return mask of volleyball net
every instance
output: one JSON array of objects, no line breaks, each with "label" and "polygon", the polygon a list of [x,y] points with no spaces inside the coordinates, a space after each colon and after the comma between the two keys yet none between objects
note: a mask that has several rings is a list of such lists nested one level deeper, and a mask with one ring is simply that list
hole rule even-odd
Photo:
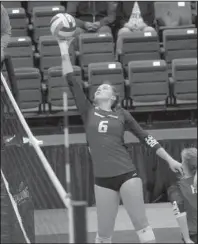
[{"label": "volleyball net", "polygon": [[[64,228],[68,230],[68,240],[65,239],[65,243],[75,243],[79,242],[86,243],[86,203],[82,201],[75,201],[72,197],[72,193],[67,190],[70,183],[68,170],[70,170],[68,161],[62,170],[66,172],[67,178],[64,182],[60,182],[43,152],[41,146],[43,142],[39,141],[35,138],[19,108],[5,77],[1,74],[1,217],[1,243],[37,243],[36,236],[43,232],[47,236],[52,234],[57,235],[60,233],[65,233]],[[61,206],[62,210],[62,223],[60,224],[57,223],[57,218],[53,218],[54,211]],[[65,136],[65,155],[69,153],[68,131],[66,123]],[[64,155],[63,160],[69,160],[68,156]],[[65,93],[65,106],[67,106],[67,97]],[[47,243],[47,239],[42,241]],[[68,109],[65,107],[65,112]]]}]

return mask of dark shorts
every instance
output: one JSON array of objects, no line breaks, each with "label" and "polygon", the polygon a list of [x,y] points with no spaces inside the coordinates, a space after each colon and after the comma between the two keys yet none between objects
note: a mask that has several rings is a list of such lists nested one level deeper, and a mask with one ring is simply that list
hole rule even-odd
[{"label": "dark shorts", "polygon": [[113,190],[117,192],[120,191],[121,186],[127,181],[133,178],[137,178],[138,176],[137,172],[136,171],[132,171],[125,174],[120,175],[113,177],[95,177],[95,184],[98,186],[106,188]]}]

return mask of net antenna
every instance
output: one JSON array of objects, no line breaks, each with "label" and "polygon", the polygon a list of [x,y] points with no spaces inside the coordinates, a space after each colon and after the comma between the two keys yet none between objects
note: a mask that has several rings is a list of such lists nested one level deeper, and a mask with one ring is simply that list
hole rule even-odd
[{"label": "net antenna", "polygon": [[75,167],[71,167],[70,163],[69,152],[69,138],[68,117],[68,97],[67,92],[63,91],[63,100],[64,122],[64,140],[65,158],[66,180],[67,189],[68,193],[71,197],[71,211],[69,211],[69,217],[71,221],[71,225],[69,227],[69,233],[73,233],[70,236],[72,243],[87,243],[87,219],[86,212],[87,202],[77,198],[73,187],[71,187],[71,177],[72,171],[70,170],[73,170],[73,175],[77,175],[75,173]]},{"label": "net antenna", "polygon": [[[60,182],[50,165],[39,145],[39,141],[34,137],[26,121],[17,104],[4,77],[2,73],[1,74],[1,81],[6,92],[19,119],[23,125],[24,129],[27,134],[29,138],[29,142],[34,148],[37,154],[40,159],[43,166],[47,174],[55,188],[56,189],[59,196],[64,205],[68,210],[69,224],[70,225],[69,230],[72,232],[69,232],[70,243],[74,243],[74,235],[72,229],[73,228],[72,219],[70,219],[72,210],[71,207],[71,203],[70,194],[67,193]],[[26,242],[29,243],[31,242]]]}]

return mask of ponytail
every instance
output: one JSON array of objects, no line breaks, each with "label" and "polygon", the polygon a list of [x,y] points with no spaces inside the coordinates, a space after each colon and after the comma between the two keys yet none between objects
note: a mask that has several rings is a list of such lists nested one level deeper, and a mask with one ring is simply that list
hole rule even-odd
[{"label": "ponytail", "polygon": [[195,176],[197,171],[197,149],[195,148],[187,148],[183,150],[181,154],[182,158],[182,160],[187,166],[192,175]]}]

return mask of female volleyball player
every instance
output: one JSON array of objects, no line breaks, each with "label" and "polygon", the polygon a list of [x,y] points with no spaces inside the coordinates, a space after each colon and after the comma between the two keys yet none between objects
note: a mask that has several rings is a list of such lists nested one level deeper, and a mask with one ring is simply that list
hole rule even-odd
[{"label": "female volleyball player", "polygon": [[105,82],[96,90],[93,104],[87,99],[82,89],[81,84],[77,82],[73,76],[73,70],[68,52],[68,50],[71,40],[59,41],[59,46],[61,51],[62,61],[62,68],[63,74],[67,81],[74,96],[77,107],[82,117],[84,124],[91,155],[94,166],[95,182],[95,192],[98,222],[98,232],[95,243],[111,243],[111,240],[114,228],[115,220],[117,214],[121,196],[124,205],[132,221],[141,243],[151,242],[155,242],[155,237],[151,227],[150,227],[146,216],[144,204],[142,182],[138,175],[124,144],[124,131],[128,130],[135,134],[137,137],[149,147],[156,151],[157,155],[166,161],[174,172],[178,171],[182,174],[182,168],[181,164],[174,160],[160,145],[154,138],[141,128],[129,112],[119,107],[118,104],[119,97],[114,87]]},{"label": "female volleyball player", "polygon": [[[176,202],[181,213],[186,211],[186,215],[182,214],[178,214],[177,217],[178,223],[180,227],[183,237],[185,243],[197,243],[197,192],[194,186],[194,182],[196,176],[197,168],[197,148],[189,148],[183,150],[181,154],[183,168],[184,174],[182,178],[180,177],[176,182],[171,185],[172,190],[168,191],[169,199],[172,203]],[[187,221],[185,220],[187,216]]]}]

